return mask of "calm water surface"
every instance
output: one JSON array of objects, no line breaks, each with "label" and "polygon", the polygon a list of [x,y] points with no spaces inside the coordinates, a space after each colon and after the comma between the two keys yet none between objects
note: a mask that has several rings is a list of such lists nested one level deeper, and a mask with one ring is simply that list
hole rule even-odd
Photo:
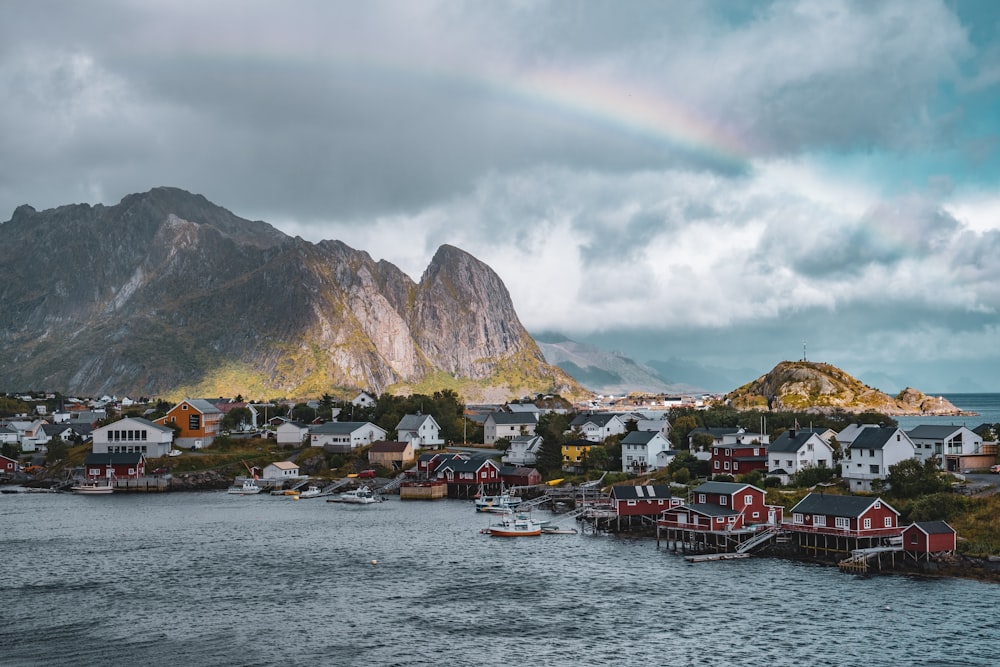
[{"label": "calm water surface", "polygon": [[692,565],[647,541],[588,534],[500,540],[478,533],[490,520],[461,501],[401,502],[396,498],[376,506],[357,507],[281,497],[241,497],[217,492],[84,497],[61,494],[0,494],[0,547],[7,575],[1,579],[0,665],[187,665],[770,665],[995,665],[1000,644],[1000,586],[969,581],[849,576],[833,568],[762,558]]}]

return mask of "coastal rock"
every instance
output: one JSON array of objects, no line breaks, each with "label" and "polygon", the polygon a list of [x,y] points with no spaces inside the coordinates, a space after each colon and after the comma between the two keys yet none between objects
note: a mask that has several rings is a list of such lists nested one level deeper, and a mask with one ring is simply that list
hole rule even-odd
[{"label": "coastal rock", "polygon": [[839,411],[855,413],[874,412],[892,416],[915,415],[962,415],[962,411],[942,397],[930,397],[915,389],[909,387],[894,397],[862,383],[842,370],[826,363],[800,361],[796,362],[782,361],[768,373],[726,395],[724,401],[739,409],[747,409],[828,413]]}]

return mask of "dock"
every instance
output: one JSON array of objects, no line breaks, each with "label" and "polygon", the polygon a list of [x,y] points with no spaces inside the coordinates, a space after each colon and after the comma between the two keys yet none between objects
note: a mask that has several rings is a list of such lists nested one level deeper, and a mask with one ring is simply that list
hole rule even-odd
[{"label": "dock", "polygon": [[688,555],[684,557],[686,561],[692,563],[749,558],[751,554],[747,552],[740,553],[738,552],[731,552],[729,553],[713,553]]}]

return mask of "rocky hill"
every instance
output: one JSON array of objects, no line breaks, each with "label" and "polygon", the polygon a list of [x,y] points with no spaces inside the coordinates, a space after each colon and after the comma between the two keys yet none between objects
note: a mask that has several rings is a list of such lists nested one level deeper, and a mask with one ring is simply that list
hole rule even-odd
[{"label": "rocky hill", "polygon": [[894,397],[864,384],[838,368],[826,363],[783,361],[766,374],[726,395],[725,400],[738,409],[768,409],[776,411],[802,411],[829,412],[837,410],[848,412],[877,412],[888,415],[958,415],[962,412],[948,401],[939,397],[930,397],[915,389],[907,388]]},{"label": "rocky hill", "polygon": [[583,389],[561,370],[546,363],[538,347],[522,326],[504,284],[489,267],[456,247],[440,247],[418,283],[391,264],[335,241],[310,242],[287,236],[265,222],[245,220],[197,195],[171,188],[128,196],[115,206],[70,205],[44,211],[21,205],[0,228],[0,255],[5,275],[0,288],[0,378],[6,390],[42,389],[89,395],[213,396],[302,397],[359,389],[404,392],[454,389],[467,400],[502,400],[535,392],[577,394]]}]

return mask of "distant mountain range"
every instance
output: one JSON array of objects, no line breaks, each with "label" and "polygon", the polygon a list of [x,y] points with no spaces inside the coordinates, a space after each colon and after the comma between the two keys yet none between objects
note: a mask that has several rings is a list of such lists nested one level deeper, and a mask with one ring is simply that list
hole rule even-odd
[{"label": "distant mountain range", "polygon": [[170,397],[207,396],[303,397],[361,389],[402,393],[453,389],[468,401],[501,400],[542,392],[581,396],[586,391],[562,370],[550,364],[520,322],[505,285],[489,267],[459,248],[441,245],[417,284],[393,265],[336,241],[309,242],[285,235],[265,222],[245,220],[199,196],[173,188],[155,188],[110,206],[69,205],[43,211],[22,205],[0,228],[0,256],[5,275],[0,287],[0,390],[41,389],[88,395],[111,393]]}]

